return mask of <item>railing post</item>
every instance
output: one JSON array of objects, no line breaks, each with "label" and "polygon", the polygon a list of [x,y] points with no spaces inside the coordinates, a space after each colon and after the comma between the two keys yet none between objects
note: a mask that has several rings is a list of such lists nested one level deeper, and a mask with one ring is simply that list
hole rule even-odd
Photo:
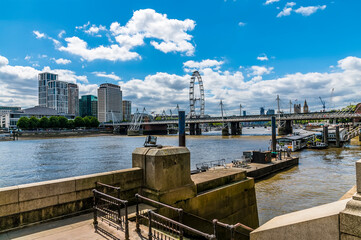
[{"label": "railing post", "polygon": [[[180,209],[179,212],[179,222],[182,223],[183,223],[183,209]],[[180,227],[179,232],[179,240],[183,240],[183,233],[184,235],[183,230],[183,229],[184,228]]]},{"label": "railing post", "polygon": [[217,235],[216,232],[217,234],[216,227],[217,229],[217,224],[218,220],[216,219],[214,219],[213,222],[213,228],[214,234],[213,232],[214,236],[218,236]]},{"label": "railing post", "polygon": [[128,219],[128,208],[127,210],[128,205],[127,202],[124,203],[125,207],[125,239],[128,240],[129,240],[129,227],[128,222],[129,224]]},{"label": "railing post", "polygon": [[152,211],[150,210],[149,209],[148,214],[149,225],[148,240],[152,240],[152,226],[151,228],[152,222],[152,218],[151,220],[152,216]]},{"label": "railing post", "polygon": [[233,228],[236,228],[232,225],[230,228],[231,236],[231,240],[235,240],[235,229]]},{"label": "railing post", "polygon": [[97,215],[97,211],[96,206],[97,208],[97,201],[98,203],[97,199],[96,194],[97,193],[93,192],[94,195],[93,200],[93,214],[94,212],[93,219],[93,223],[95,230],[96,233],[97,231],[98,226]]},{"label": "railing post", "polygon": [[136,198],[136,230],[139,234],[140,231],[139,224],[139,201],[137,193],[135,196]]},{"label": "railing post", "polygon": [[[118,224],[119,222],[121,226],[122,223],[121,218],[121,206],[120,208],[121,204],[118,203]],[[117,189],[117,196],[120,201],[120,189]]]}]

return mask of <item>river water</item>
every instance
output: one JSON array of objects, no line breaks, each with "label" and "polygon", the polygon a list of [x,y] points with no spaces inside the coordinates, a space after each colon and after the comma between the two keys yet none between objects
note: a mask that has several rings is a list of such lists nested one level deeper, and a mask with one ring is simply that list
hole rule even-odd
[{"label": "river water", "polygon": [[[0,142],[0,187],[10,186],[55,179],[123,169],[131,167],[131,154],[134,149],[143,145],[145,137],[109,136],[97,136],[92,137],[41,139]],[[361,153],[360,143],[355,140],[350,145],[339,149],[333,148],[325,150],[306,150],[293,154],[301,159],[299,166],[280,173],[256,183],[256,190],[259,215],[261,224],[278,215],[327,203],[337,200],[355,184],[355,162],[360,159]],[[191,153],[191,165],[193,170],[196,163],[224,158],[228,162],[240,157],[243,151],[250,150],[264,150],[268,149],[270,138],[266,129],[245,129],[243,136],[223,137],[216,133],[206,133],[202,136],[187,136],[186,143]],[[167,145],[178,145],[178,136],[158,136],[158,144]]]}]

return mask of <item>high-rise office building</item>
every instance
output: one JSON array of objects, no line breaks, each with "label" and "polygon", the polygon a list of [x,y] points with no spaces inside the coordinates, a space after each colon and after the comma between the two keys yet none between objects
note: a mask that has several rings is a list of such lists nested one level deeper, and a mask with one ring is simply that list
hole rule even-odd
[{"label": "high-rise office building", "polygon": [[122,107],[122,93],[120,87],[120,86],[114,84],[106,83],[105,84],[101,84],[99,88],[98,89],[98,120],[101,122],[120,122],[123,120]]},{"label": "high-rise office building", "polygon": [[98,99],[96,96],[92,95],[83,95],[79,101],[79,113],[81,117],[89,116],[98,117],[97,114],[98,111],[97,110]]},{"label": "high-rise office building", "polygon": [[59,81],[57,74],[47,73],[49,72],[39,73],[38,78],[39,87],[38,89],[39,93],[39,97],[38,102],[40,107],[45,107],[54,109],[61,114],[65,114],[78,115],[79,107],[79,93],[78,86],[75,84],[62,81]]},{"label": "high-rise office building", "polygon": [[131,121],[131,101],[123,100],[122,102],[123,116],[123,120],[127,121]]},{"label": "high-rise office building", "polygon": [[47,93],[48,89],[48,82],[51,81],[58,80],[58,76],[59,75],[46,72],[42,73],[41,72],[38,76],[38,105],[41,107],[48,107],[47,103],[48,95]]},{"label": "high-rise office building", "polygon": [[67,114],[68,112],[68,83],[62,81],[54,80],[52,81],[48,81],[47,92],[47,105],[46,107],[54,109],[59,113]]},{"label": "high-rise office building", "polygon": [[79,116],[79,92],[78,85],[73,83],[68,83],[68,114],[73,114],[71,115]]},{"label": "high-rise office building", "polygon": [[260,110],[260,115],[265,115],[265,111],[264,107],[261,107]]}]

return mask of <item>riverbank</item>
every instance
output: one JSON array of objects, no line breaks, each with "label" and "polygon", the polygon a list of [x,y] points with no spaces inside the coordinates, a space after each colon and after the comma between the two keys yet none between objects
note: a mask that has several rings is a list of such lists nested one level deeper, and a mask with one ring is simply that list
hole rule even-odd
[{"label": "riverbank", "polygon": [[19,136],[19,140],[24,140],[54,138],[58,138],[79,137],[85,137],[100,136],[113,135],[112,131],[93,129],[89,129],[84,130],[60,130],[38,131],[25,131],[21,132]]}]

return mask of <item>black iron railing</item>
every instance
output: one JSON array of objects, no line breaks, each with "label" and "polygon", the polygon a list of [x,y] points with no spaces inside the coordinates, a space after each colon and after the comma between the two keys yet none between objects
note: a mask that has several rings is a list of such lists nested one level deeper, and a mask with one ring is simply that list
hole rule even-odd
[{"label": "black iron railing", "polygon": [[166,217],[154,212],[150,210],[148,213],[148,228],[149,226],[148,235],[148,240],[175,240],[177,239],[182,240],[184,231],[191,234],[197,238],[201,237],[210,240],[216,240],[215,235],[211,235],[185,225],[172,219]]},{"label": "black iron railing", "polygon": [[217,226],[220,226],[230,231],[230,236],[231,236],[230,240],[236,240],[236,230],[237,228],[241,228],[243,231],[241,232],[237,232],[245,236],[249,237],[251,232],[255,229],[253,229],[243,224],[239,223],[232,225],[227,224],[220,222],[216,219],[214,219],[213,222],[214,231],[214,235],[217,236]]},{"label": "black iron railing", "polygon": [[182,223],[183,217],[183,209],[179,208],[176,208],[171,206],[145,197],[139,194],[137,194],[135,195],[136,199],[136,231],[140,232],[139,223],[140,225],[140,220],[141,218],[148,219],[148,216],[147,212],[141,212],[139,209],[139,204],[142,202],[148,202],[148,203],[169,209],[177,213],[178,215],[178,222]]},{"label": "black iron railing", "polygon": [[128,212],[128,201],[120,199],[110,195],[106,194],[94,189],[93,192],[94,196],[93,200],[94,220],[93,222],[95,230],[100,232],[115,239],[119,239],[114,236],[108,231],[98,225],[98,218],[99,218],[118,230],[124,230],[125,234],[125,239],[128,240],[129,238]]},{"label": "black iron railing", "polygon": [[222,160],[216,160],[204,162],[196,164],[196,169],[201,171],[205,171],[209,169],[214,167],[225,166],[226,162],[225,163],[225,159],[220,159]]}]

